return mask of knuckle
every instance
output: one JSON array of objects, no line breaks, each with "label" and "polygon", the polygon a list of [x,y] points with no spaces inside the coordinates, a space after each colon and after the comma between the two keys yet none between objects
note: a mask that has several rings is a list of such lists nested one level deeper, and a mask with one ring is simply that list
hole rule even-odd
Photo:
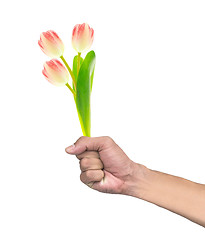
[{"label": "knuckle", "polygon": [[107,144],[112,144],[113,143],[113,139],[112,138],[108,136],[104,136],[103,139],[104,137],[104,142]]},{"label": "knuckle", "polygon": [[91,171],[87,171],[86,170],[85,175],[87,179],[92,179],[93,177],[93,175]]},{"label": "knuckle", "polygon": [[87,158],[83,158],[82,160],[81,158],[80,164],[82,168],[87,168],[89,165],[89,159]]},{"label": "knuckle", "polygon": [[104,172],[102,171],[96,172],[95,170],[95,172],[91,170],[92,171],[87,170],[87,171],[81,173],[80,175],[80,179],[83,183],[87,184],[86,183],[94,181],[98,181],[102,180],[102,179],[104,176]]},{"label": "knuckle", "polygon": [[85,136],[81,136],[81,138],[80,136],[76,142],[77,143],[87,141],[85,140],[89,137]]},{"label": "knuckle", "polygon": [[91,172],[90,174],[90,171],[84,171],[86,172],[82,172],[80,175],[80,179],[83,183],[87,184],[85,183],[92,181],[93,177]]},{"label": "knuckle", "polygon": [[82,173],[81,172],[80,177],[81,182],[84,182],[84,174]]},{"label": "knuckle", "polygon": [[79,137],[80,138],[76,141],[82,141],[85,137],[86,136],[83,136]]}]

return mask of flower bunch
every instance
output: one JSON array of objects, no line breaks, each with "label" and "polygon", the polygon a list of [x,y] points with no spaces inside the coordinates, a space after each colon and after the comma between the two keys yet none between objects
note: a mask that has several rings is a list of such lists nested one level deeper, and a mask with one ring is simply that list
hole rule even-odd
[{"label": "flower bunch", "polygon": [[[75,101],[79,119],[81,125],[82,131],[84,136],[90,136],[91,126],[90,103],[90,97],[91,93],[94,74],[95,64],[96,59],[94,50],[87,53],[84,59],[82,58],[81,53],[87,51],[91,46],[93,42],[94,35],[94,31],[88,24],[85,23],[81,24],[77,24],[74,28],[72,34],[72,47],[76,50],[78,54],[73,58],[73,63],[72,70],[63,56],[64,50],[64,43],[57,34],[53,31],[49,31],[41,33],[38,43],[41,49],[45,54],[54,59],[52,59],[44,64],[44,68],[42,72],[46,79],[51,83],[56,86],[67,86],[72,93]],[[72,79],[72,85],[69,84],[69,77],[73,78]],[[62,62],[57,59],[55,58],[60,58]]]}]

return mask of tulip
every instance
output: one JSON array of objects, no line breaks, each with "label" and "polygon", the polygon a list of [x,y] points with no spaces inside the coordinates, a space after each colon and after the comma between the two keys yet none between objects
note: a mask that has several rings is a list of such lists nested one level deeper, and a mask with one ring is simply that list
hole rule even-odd
[{"label": "tulip", "polygon": [[48,81],[56,86],[64,86],[68,83],[69,75],[68,71],[66,69],[60,61],[56,59],[51,59],[53,60],[48,61],[44,64],[44,68],[42,72],[45,77]]},{"label": "tulip", "polygon": [[63,55],[64,49],[64,45],[62,41],[59,37],[54,31],[51,30],[46,32],[41,33],[40,38],[40,39],[38,42],[39,45],[42,51],[47,55],[52,58],[59,57],[60,57]]},{"label": "tulip", "polygon": [[[89,27],[89,25],[85,23],[81,24],[78,24],[74,27],[72,35],[72,44],[74,48],[77,52],[77,56],[73,57],[73,68],[71,69],[65,59],[63,55],[64,49],[64,45],[58,35],[53,31],[49,31],[41,33],[38,43],[42,51],[49,56],[53,58],[49,61],[45,62],[44,67],[42,72],[46,79],[51,83],[56,86],[67,86],[72,93],[74,98],[81,127],[83,135],[90,137],[91,135],[91,120],[90,97],[92,89],[96,57],[95,56],[95,52],[93,51],[88,52],[84,59],[81,57],[81,53],[91,47],[93,41],[94,33],[93,29]],[[72,79],[72,88],[68,83],[70,76]],[[61,58],[58,60],[55,58]],[[63,60],[60,62],[59,60]]]},{"label": "tulip", "polygon": [[79,53],[80,53],[87,50],[91,47],[93,41],[94,35],[94,31],[88,24],[84,23],[83,24],[79,24],[75,25],[74,30],[73,28],[72,39],[72,44],[74,49]]}]

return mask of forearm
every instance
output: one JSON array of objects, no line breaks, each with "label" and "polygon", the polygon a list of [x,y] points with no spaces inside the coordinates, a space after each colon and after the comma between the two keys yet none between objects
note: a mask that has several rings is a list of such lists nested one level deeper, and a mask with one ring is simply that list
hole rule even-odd
[{"label": "forearm", "polygon": [[151,170],[143,166],[144,165],[135,164],[134,171],[130,181],[127,186],[128,194],[142,199],[149,202],[153,203],[161,207],[165,208],[182,216],[205,227],[205,185],[192,182],[188,180],[182,178],[159,172]]}]

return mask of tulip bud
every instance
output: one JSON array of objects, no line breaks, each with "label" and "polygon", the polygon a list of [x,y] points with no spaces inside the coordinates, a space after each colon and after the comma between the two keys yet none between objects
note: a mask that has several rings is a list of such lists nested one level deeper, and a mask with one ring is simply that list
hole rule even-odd
[{"label": "tulip bud", "polygon": [[87,50],[91,47],[93,41],[94,35],[94,31],[88,24],[84,23],[83,24],[79,24],[75,25],[74,30],[73,28],[72,39],[72,43],[73,47],[76,51],[80,53]]},{"label": "tulip bud", "polygon": [[40,41],[39,39],[38,43],[42,51],[47,55],[52,58],[55,57],[59,57],[63,55],[64,49],[64,45],[62,41],[59,37],[55,32],[50,30],[50,31],[45,32],[41,33],[40,37]]},{"label": "tulip bud", "polygon": [[64,86],[67,82],[68,84],[69,75],[68,71],[66,69],[60,61],[56,59],[51,59],[53,60],[48,61],[44,64],[44,68],[42,72],[45,77],[48,81],[56,86]]}]

